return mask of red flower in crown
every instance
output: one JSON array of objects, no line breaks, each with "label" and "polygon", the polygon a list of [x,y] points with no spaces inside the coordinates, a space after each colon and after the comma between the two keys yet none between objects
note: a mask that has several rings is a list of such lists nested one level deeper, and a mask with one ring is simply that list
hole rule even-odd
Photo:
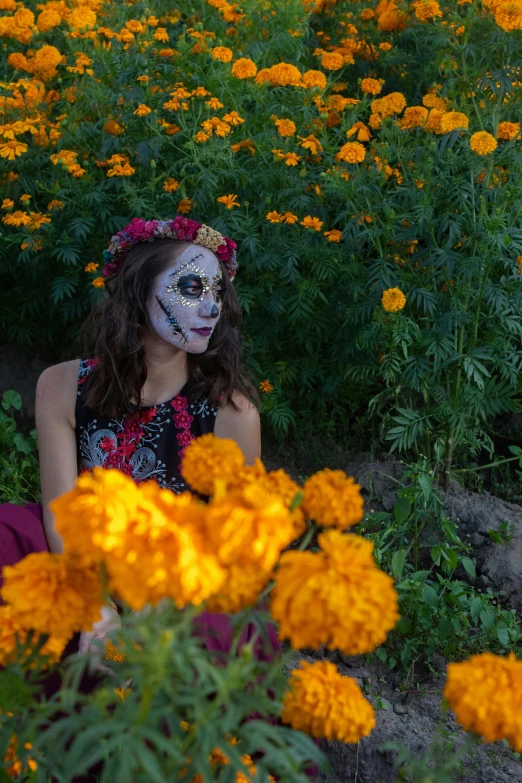
[{"label": "red flower in crown", "polygon": [[201,226],[201,224],[191,219],[186,218],[182,216],[177,216],[172,222],[172,229],[175,231],[177,239],[184,241],[192,241],[196,236],[197,232]]},{"label": "red flower in crown", "polygon": [[[147,221],[140,218],[134,218],[123,231],[123,233],[128,235],[133,243],[140,241],[146,241],[153,238],[158,224],[158,220],[153,220]],[[124,246],[122,242],[122,248]]]}]

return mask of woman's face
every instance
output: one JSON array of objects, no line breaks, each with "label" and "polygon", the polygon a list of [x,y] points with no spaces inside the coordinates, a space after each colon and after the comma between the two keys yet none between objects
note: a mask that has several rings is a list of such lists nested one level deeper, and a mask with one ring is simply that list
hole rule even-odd
[{"label": "woman's face", "polygon": [[189,353],[202,353],[207,349],[209,340],[220,317],[225,286],[218,259],[210,249],[191,243],[182,251],[168,268],[155,279],[147,306],[147,313],[151,328],[155,334],[168,343]]}]

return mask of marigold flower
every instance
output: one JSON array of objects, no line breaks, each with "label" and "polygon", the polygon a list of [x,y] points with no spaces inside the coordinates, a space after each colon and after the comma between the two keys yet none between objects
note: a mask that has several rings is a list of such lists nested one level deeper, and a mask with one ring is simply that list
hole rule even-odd
[{"label": "marigold flower", "polygon": [[428,109],[423,106],[412,106],[405,109],[402,117],[397,120],[398,126],[402,129],[406,129],[425,126],[428,116]]},{"label": "marigold flower", "polygon": [[511,653],[505,658],[487,653],[472,656],[469,660],[458,663],[449,663],[447,669],[447,681],[444,692],[444,696],[455,713],[458,721],[468,731],[473,731],[481,736],[488,742],[495,742],[504,739],[518,752],[522,752],[522,663]]},{"label": "marigold flower", "polygon": [[210,138],[212,137],[203,131],[200,131],[195,134],[194,139],[197,143],[202,143],[206,141]]},{"label": "marigold flower", "polygon": [[317,738],[334,739],[346,743],[356,743],[362,738],[370,734],[375,725],[375,715],[373,707],[364,697],[360,688],[355,679],[341,675],[334,664],[329,661],[319,661],[312,663],[302,660],[299,667],[290,673],[289,687],[283,698],[282,720],[298,730]]},{"label": "marigold flower", "polygon": [[302,158],[302,156],[296,155],[298,154],[291,152],[287,152],[289,153],[285,153],[284,157],[285,163],[288,166],[297,166]]},{"label": "marigold flower", "polygon": [[493,13],[496,23],[507,32],[517,29],[522,29],[522,4],[521,0],[507,0],[507,2],[499,2],[494,9]]},{"label": "marigold flower", "polygon": [[338,70],[343,67],[344,63],[344,59],[342,55],[337,52],[323,52],[321,58],[321,66],[327,70]]},{"label": "marigold flower", "polygon": [[302,84],[305,88],[310,89],[316,88],[321,89],[325,89],[327,82],[326,76],[323,72],[316,70],[312,69],[304,72],[302,76]]},{"label": "marigold flower", "polygon": [[442,17],[442,12],[438,3],[437,0],[415,0],[413,7],[415,10],[415,16],[422,21],[426,22],[437,17]]},{"label": "marigold flower", "polygon": [[380,114],[384,118],[389,117],[402,112],[406,105],[406,100],[402,93],[397,92],[393,92],[381,98],[375,99],[371,104],[371,108],[372,112]]},{"label": "marigold flower", "polygon": [[47,8],[42,11],[39,15],[37,21],[37,25],[40,32],[46,32],[52,29],[61,24],[62,19],[59,13],[51,8]]},{"label": "marigold flower", "polygon": [[13,566],[4,566],[4,584],[1,591],[2,598],[11,605],[14,613],[22,626],[44,633],[65,637],[70,636],[74,631],[90,630],[94,622],[101,620],[102,591],[99,571],[97,566],[85,566],[78,561],[65,555],[52,554],[47,552],[31,553]]},{"label": "marigold flower", "polygon": [[[268,220],[272,223],[280,223],[284,221],[284,219],[283,215],[274,210],[267,213],[266,218]],[[265,391],[264,389],[261,390]]]},{"label": "marigold flower", "polygon": [[177,207],[177,211],[183,214],[187,214],[191,211],[192,207],[192,200],[183,198],[179,202]]},{"label": "marigold flower", "polygon": [[146,116],[152,112],[152,109],[145,104],[139,104],[138,108],[132,113],[138,116]]},{"label": "marigold flower", "polygon": [[232,50],[227,47],[217,46],[212,49],[212,55],[213,59],[218,60],[224,63],[232,61],[233,54]]},{"label": "marigold flower", "polygon": [[285,212],[283,216],[284,218],[284,222],[288,223],[289,224],[294,224],[298,222],[298,216],[288,211],[286,212]]},{"label": "marigold flower", "polygon": [[497,134],[497,138],[510,141],[517,137],[520,132],[520,122],[502,122],[498,124]]},{"label": "marigold flower", "polygon": [[164,181],[163,186],[163,190],[169,193],[177,191],[179,187],[179,182],[175,179],[171,177]]},{"label": "marigold flower", "polygon": [[0,144],[0,157],[5,158],[8,160],[13,160],[18,157],[25,153],[28,149],[28,145],[15,139],[13,139],[6,142]]},{"label": "marigold flower", "polygon": [[323,526],[333,526],[343,530],[360,522],[364,515],[364,501],[360,492],[361,486],[355,483],[353,477],[348,477],[344,471],[325,468],[307,479],[303,487],[304,497],[302,506],[307,516]]},{"label": "marigold flower", "polygon": [[272,574],[270,570],[264,570],[257,564],[253,565],[239,562],[225,568],[226,576],[223,586],[209,598],[206,605],[209,611],[215,613],[236,613],[250,606],[254,606],[270,580]]},{"label": "marigold flower", "polygon": [[192,489],[204,495],[210,495],[214,493],[215,480],[221,478],[225,479],[241,469],[244,464],[245,458],[238,444],[231,439],[218,438],[211,433],[193,439],[186,449],[182,462],[181,473]]},{"label": "marigold flower", "polygon": [[361,83],[361,89],[364,93],[376,95],[380,93],[382,89],[383,80],[378,80],[370,78],[364,78]]},{"label": "marigold flower", "polygon": [[270,609],[272,615],[279,624],[280,639],[288,639],[295,649],[325,645],[330,649],[338,649],[348,655],[370,652],[384,642],[387,634],[395,625],[398,619],[398,601],[391,577],[377,568],[373,556],[373,543],[361,537],[331,529],[319,534],[318,541],[321,550],[318,554],[307,551],[287,551],[282,554],[276,574]]},{"label": "marigold flower", "polygon": [[[264,380],[260,382],[259,387],[262,392],[267,393],[271,392],[272,391],[274,387],[270,382],[269,380]],[[271,221],[274,222],[281,222],[280,220],[278,221]]]},{"label": "marigold flower", "polygon": [[15,203],[12,199],[6,198],[2,200],[1,208],[4,210],[11,210]]},{"label": "marigold flower", "polygon": [[[0,605],[0,667],[16,662],[21,663],[17,649],[16,637],[21,644],[26,644],[30,629],[22,624],[16,612],[10,604]],[[59,660],[72,633],[65,636],[50,635],[40,651],[40,655],[48,657],[54,662]],[[39,642],[40,632],[33,632],[31,639],[31,647],[36,647]],[[30,654],[31,648],[24,653],[27,658]]]},{"label": "marigold flower", "polygon": [[105,287],[105,281],[104,277],[97,277],[93,279],[92,284],[93,286],[98,288]]},{"label": "marigold flower", "polygon": [[344,161],[353,164],[360,163],[364,161],[366,154],[366,148],[359,142],[346,142],[341,148],[334,158],[338,161]]},{"label": "marigold flower", "polygon": [[485,131],[479,131],[471,135],[470,142],[470,148],[479,155],[484,156],[492,153],[497,148],[497,141],[491,134]]},{"label": "marigold flower", "polygon": [[299,223],[306,228],[309,228],[317,231],[321,231],[323,223],[319,218],[308,215]]},{"label": "marigold flower", "polygon": [[407,300],[402,291],[398,288],[392,288],[385,290],[382,294],[382,304],[384,309],[389,312],[395,312],[404,308]]},{"label": "marigold flower", "polygon": [[329,242],[336,242],[336,243],[340,242],[340,241],[342,237],[342,231],[335,229],[332,230],[323,232]]},{"label": "marigold flower", "polygon": [[105,648],[104,659],[114,662],[119,663],[123,662],[125,659],[125,655],[119,651],[111,641],[108,638],[105,642]]},{"label": "marigold flower", "polygon": [[275,124],[278,132],[282,137],[286,137],[295,134],[296,130],[296,125],[292,120],[288,119],[276,119]]},{"label": "marigold flower", "polygon": [[358,142],[365,142],[370,141],[371,137],[371,133],[369,129],[363,122],[359,121],[352,126],[346,133],[348,138],[356,133]]},{"label": "marigold flower", "polygon": [[237,197],[237,194],[227,194],[229,195],[224,195],[217,198],[217,201],[223,204],[229,209],[231,209],[234,207],[241,207],[240,202],[236,201]]},{"label": "marigold flower", "polygon": [[233,62],[231,71],[232,75],[240,79],[247,79],[255,76],[257,72],[257,67],[251,59],[247,58],[241,58]]},{"label": "marigold flower", "polygon": [[440,120],[440,129],[441,133],[447,133],[459,129],[469,129],[469,119],[463,112],[451,111],[443,114]]},{"label": "marigold flower", "polygon": [[85,266],[84,271],[87,272],[92,272],[96,270],[99,266],[99,264],[91,261]]}]

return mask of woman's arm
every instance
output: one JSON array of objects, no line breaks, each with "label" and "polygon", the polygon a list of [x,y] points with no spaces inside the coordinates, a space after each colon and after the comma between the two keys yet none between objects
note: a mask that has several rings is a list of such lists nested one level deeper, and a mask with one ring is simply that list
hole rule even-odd
[{"label": "woman's arm", "polygon": [[35,416],[38,439],[44,530],[50,552],[63,552],[63,543],[54,526],[54,517],[48,505],[51,500],[73,488],[77,477],[77,463],[75,425],[75,408],[79,359],[48,367],[40,376],[36,390]]},{"label": "woman's arm", "polygon": [[259,411],[244,395],[234,391],[233,400],[239,406],[239,410],[235,410],[230,404],[218,409],[215,425],[214,433],[217,437],[233,439],[239,445],[245,456],[246,464],[252,465],[256,457],[261,458],[261,439]]}]

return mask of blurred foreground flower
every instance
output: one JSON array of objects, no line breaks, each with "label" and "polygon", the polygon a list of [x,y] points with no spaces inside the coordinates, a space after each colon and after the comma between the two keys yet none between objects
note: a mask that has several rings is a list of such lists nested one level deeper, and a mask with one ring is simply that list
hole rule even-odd
[{"label": "blurred foreground flower", "polygon": [[364,500],[360,494],[361,486],[355,483],[353,477],[349,477],[341,470],[333,470],[326,468],[307,479],[303,487],[304,494],[303,503],[303,509],[307,515],[321,526],[333,526],[343,530],[361,521],[364,515]]},{"label": "blurred foreground flower", "polygon": [[386,636],[399,620],[398,599],[391,577],[376,567],[373,555],[373,543],[358,536],[344,534],[337,530],[328,530],[319,535],[318,542],[322,551],[315,553],[304,551],[287,551],[281,557],[271,601],[270,613],[279,622],[281,639],[289,639],[293,648],[318,647],[325,645],[330,649],[338,649],[348,655],[370,652],[385,641]]},{"label": "blurred foreground flower", "polygon": [[455,713],[458,720],[465,730],[471,730],[483,737],[488,743],[506,739],[516,752],[522,752],[522,661],[517,660],[513,653],[506,658],[487,653],[472,656],[469,660],[458,663],[449,663],[447,669],[447,681],[444,692],[444,696]]},{"label": "blurred foreground flower", "polygon": [[352,678],[341,675],[334,664],[328,661],[320,661],[312,663],[301,661],[299,669],[294,669],[290,674],[289,688],[283,700],[282,720],[294,728],[317,738],[333,739],[348,743],[357,743],[361,738],[369,735],[375,725],[375,715],[373,707],[364,697],[356,681]]}]

